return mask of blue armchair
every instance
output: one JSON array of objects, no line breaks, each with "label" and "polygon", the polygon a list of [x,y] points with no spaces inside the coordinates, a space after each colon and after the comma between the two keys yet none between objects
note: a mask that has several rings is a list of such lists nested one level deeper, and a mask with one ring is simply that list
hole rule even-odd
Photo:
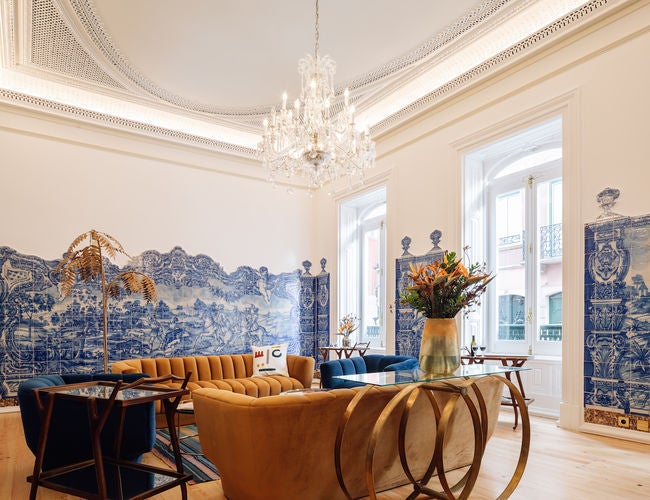
[{"label": "blue armchair", "polygon": [[334,379],[335,376],[363,373],[374,373],[384,371],[391,371],[408,370],[417,367],[418,361],[415,357],[409,356],[371,354],[363,356],[332,360],[321,363],[320,367],[321,383],[323,388],[348,388],[358,386],[363,384],[351,381],[345,381]]},{"label": "blue armchair", "polygon": [[[85,403],[63,399],[56,399],[54,405],[42,469],[44,471],[93,458],[90,437],[90,430],[87,409]],[[75,374],[73,375],[45,375],[23,381],[18,387],[18,398],[26,442],[33,454],[37,455],[39,437],[41,429],[41,421],[33,389],[45,387],[100,380],[132,382],[148,375],[142,374]],[[119,458],[138,462],[142,454],[151,450],[155,442],[155,406],[152,402],[130,407],[126,411]],[[108,452],[113,449],[119,424],[119,414],[114,407],[105,425],[101,437],[102,449]]]}]

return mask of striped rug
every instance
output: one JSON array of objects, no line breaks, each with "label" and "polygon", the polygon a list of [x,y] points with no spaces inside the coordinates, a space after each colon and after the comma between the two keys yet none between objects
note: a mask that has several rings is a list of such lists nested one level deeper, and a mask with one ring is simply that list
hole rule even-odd
[{"label": "striped rug", "polygon": [[[185,472],[191,473],[194,477],[188,484],[192,484],[215,480],[219,478],[219,473],[214,465],[203,455],[193,455],[183,454],[182,457]],[[156,435],[156,440],[152,453],[157,457],[164,461],[170,468],[175,468],[175,463],[172,450],[169,445],[170,441],[169,437],[169,433],[167,429],[158,429]],[[201,453],[201,447],[197,437],[188,437],[180,441],[180,448],[182,453]],[[196,426],[192,425],[181,427],[181,436],[191,435],[196,433]]]}]

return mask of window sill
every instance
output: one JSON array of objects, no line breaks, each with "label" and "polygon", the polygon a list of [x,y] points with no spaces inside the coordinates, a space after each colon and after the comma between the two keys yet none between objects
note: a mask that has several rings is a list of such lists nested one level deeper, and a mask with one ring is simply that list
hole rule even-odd
[{"label": "window sill", "polygon": [[557,363],[561,363],[562,361],[562,356],[554,355],[545,355],[535,354],[531,360],[532,361],[539,361]]}]

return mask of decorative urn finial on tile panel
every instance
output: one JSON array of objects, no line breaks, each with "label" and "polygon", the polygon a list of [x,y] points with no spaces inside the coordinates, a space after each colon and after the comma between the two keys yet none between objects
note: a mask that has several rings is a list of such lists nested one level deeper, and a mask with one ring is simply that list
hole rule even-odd
[{"label": "decorative urn finial on tile panel", "polygon": [[603,211],[603,213],[598,216],[596,220],[601,220],[619,217],[622,215],[616,213],[611,210],[616,203],[616,201],[620,195],[620,190],[615,188],[609,188],[609,187],[598,193],[598,194],[596,199],[600,206]]},{"label": "decorative urn finial on tile panel", "polygon": [[409,249],[412,242],[412,240],[409,236],[405,236],[401,241],[402,249],[403,247],[403,252],[402,257],[412,255],[409,253]]}]

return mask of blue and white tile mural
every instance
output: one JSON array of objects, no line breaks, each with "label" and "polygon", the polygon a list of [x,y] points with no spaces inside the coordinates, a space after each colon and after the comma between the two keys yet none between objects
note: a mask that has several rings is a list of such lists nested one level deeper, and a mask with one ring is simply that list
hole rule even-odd
[{"label": "blue and white tile mural", "polygon": [[410,237],[406,236],[402,239],[403,254],[396,261],[396,293],[395,354],[400,355],[409,355],[418,358],[425,318],[410,306],[401,304],[399,298],[409,284],[407,274],[410,269],[410,264],[416,265],[429,264],[441,259],[444,255],[444,250],[440,248],[439,243],[443,232],[435,230],[429,235],[434,247],[425,255],[415,256],[408,252],[412,241]]},{"label": "blue and white tile mural", "polygon": [[330,323],[330,274],[325,270],[326,258],[320,260],[321,270],[318,275],[312,276],[310,271],[312,265],[311,261],[303,261],[304,272],[301,277],[300,298],[301,315],[300,319],[301,341],[301,350],[316,359],[317,367],[323,361],[322,354],[318,350],[318,346],[328,346],[330,335],[329,329]]},{"label": "blue and white tile mural", "polygon": [[585,226],[585,348],[584,371],[585,383],[584,400],[586,421],[616,425],[593,410],[644,416],[650,415],[650,294],[647,289],[650,282],[650,215],[639,217],[607,217]]},{"label": "blue and white tile mural", "polygon": [[[329,343],[329,278],[323,258],[321,274],[311,277],[307,268],[302,277],[299,270],[274,275],[265,267],[255,268],[243,266],[228,274],[219,263],[204,255],[191,256],[178,246],[167,253],[146,250],[126,267],[144,272],[156,282],[159,297],[156,304],[147,304],[138,296],[129,296],[109,304],[108,346],[110,362],[133,358],[242,353],[250,352],[251,346],[287,342],[290,353],[314,356],[321,342]],[[0,398],[14,397],[20,381],[41,374],[102,371],[102,324],[99,286],[78,283],[70,296],[61,300],[54,270],[58,262],[21,254],[10,248],[0,246]],[[108,279],[122,270],[108,261],[106,269]]]}]

